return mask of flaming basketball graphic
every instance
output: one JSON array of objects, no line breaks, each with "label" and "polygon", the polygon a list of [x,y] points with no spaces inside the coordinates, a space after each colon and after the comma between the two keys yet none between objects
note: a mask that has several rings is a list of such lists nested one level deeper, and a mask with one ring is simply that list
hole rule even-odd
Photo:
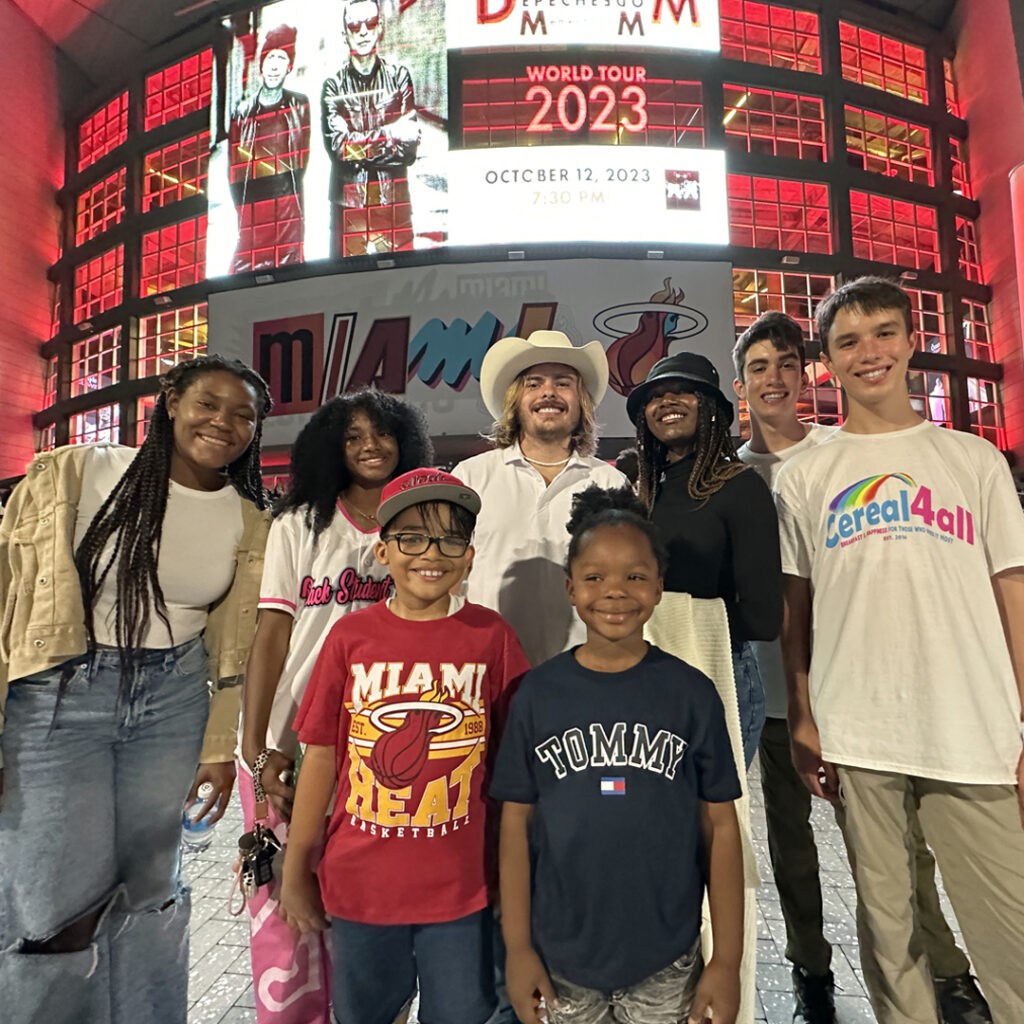
[{"label": "flaming basketball graphic", "polygon": [[387,719],[402,716],[402,721],[398,727],[386,732],[375,742],[369,760],[370,769],[381,784],[390,789],[401,789],[415,780],[426,763],[429,754],[431,734],[439,729],[446,718],[453,718],[456,725],[462,718],[461,710],[442,703],[441,687],[435,680],[432,688],[421,696],[418,701],[384,705],[376,709],[371,719],[382,728],[387,728]]},{"label": "flaming basketball graphic", "polygon": [[[655,292],[647,303],[626,303],[601,311],[594,319],[594,326],[601,334],[618,339],[607,349],[610,385],[619,395],[627,396],[638,384],[643,382],[652,366],[667,354],[671,342],[701,334],[708,327],[708,318],[698,310],[683,304],[684,290],[672,288],[670,277],[664,279],[663,288]],[[614,320],[639,315],[639,322],[634,330],[626,332],[613,326]]]}]

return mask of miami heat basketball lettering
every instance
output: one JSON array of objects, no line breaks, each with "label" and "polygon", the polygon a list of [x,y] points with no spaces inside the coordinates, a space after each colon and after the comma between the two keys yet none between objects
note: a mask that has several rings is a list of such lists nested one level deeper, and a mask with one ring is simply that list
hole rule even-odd
[{"label": "miami heat basketball lettering", "polygon": [[377,662],[350,665],[349,792],[345,805],[350,825],[383,838],[432,838],[444,836],[468,825],[472,787],[486,748],[487,709],[481,695],[487,664]]}]

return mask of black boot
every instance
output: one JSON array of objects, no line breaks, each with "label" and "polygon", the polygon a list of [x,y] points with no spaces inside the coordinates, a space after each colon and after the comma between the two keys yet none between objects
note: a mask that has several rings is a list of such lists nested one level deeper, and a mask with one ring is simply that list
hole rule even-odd
[{"label": "black boot", "polygon": [[975,979],[968,973],[945,979],[933,978],[936,1000],[942,1021],[946,1024],[992,1024],[992,1018],[987,1002],[979,990]]},{"label": "black boot", "polygon": [[835,1024],[834,987],[834,976],[830,970],[823,975],[811,975],[797,965],[792,972],[795,999],[794,1024]]}]

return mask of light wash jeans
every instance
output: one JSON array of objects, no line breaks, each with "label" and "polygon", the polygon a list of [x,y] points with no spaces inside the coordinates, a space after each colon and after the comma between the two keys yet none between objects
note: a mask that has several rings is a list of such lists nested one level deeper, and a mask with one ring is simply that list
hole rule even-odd
[{"label": "light wash jeans", "polygon": [[732,655],[740,725],[740,732],[746,768],[749,770],[757,751],[766,718],[766,706],[763,684],[753,648],[749,641],[733,646]]},{"label": "light wash jeans", "polygon": [[[187,1014],[187,947],[189,895],[180,887],[178,854],[182,805],[195,774],[209,708],[207,657],[201,637],[174,648],[147,652],[130,699],[118,701],[120,675],[116,650],[100,649],[74,662],[11,683],[2,742],[5,761],[3,806],[0,810],[0,989],[4,1024],[184,1024]],[[103,911],[98,924],[74,952],[29,952],[24,945],[43,942],[99,908]],[[61,671],[69,666],[74,670],[52,731],[51,726]]]}]

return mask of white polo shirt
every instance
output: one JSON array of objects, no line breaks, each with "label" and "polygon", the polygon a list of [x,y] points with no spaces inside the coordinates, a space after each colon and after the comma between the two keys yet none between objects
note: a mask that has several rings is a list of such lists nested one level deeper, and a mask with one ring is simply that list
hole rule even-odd
[{"label": "white polo shirt", "polygon": [[566,598],[564,565],[570,539],[566,527],[574,494],[592,484],[615,488],[629,483],[619,471],[600,459],[573,454],[560,474],[549,485],[516,445],[505,449],[494,449],[456,464],[452,473],[479,493],[483,502],[473,541],[477,553],[467,585],[467,599],[499,612],[514,629],[531,664],[535,666],[586,638],[585,629]]}]

